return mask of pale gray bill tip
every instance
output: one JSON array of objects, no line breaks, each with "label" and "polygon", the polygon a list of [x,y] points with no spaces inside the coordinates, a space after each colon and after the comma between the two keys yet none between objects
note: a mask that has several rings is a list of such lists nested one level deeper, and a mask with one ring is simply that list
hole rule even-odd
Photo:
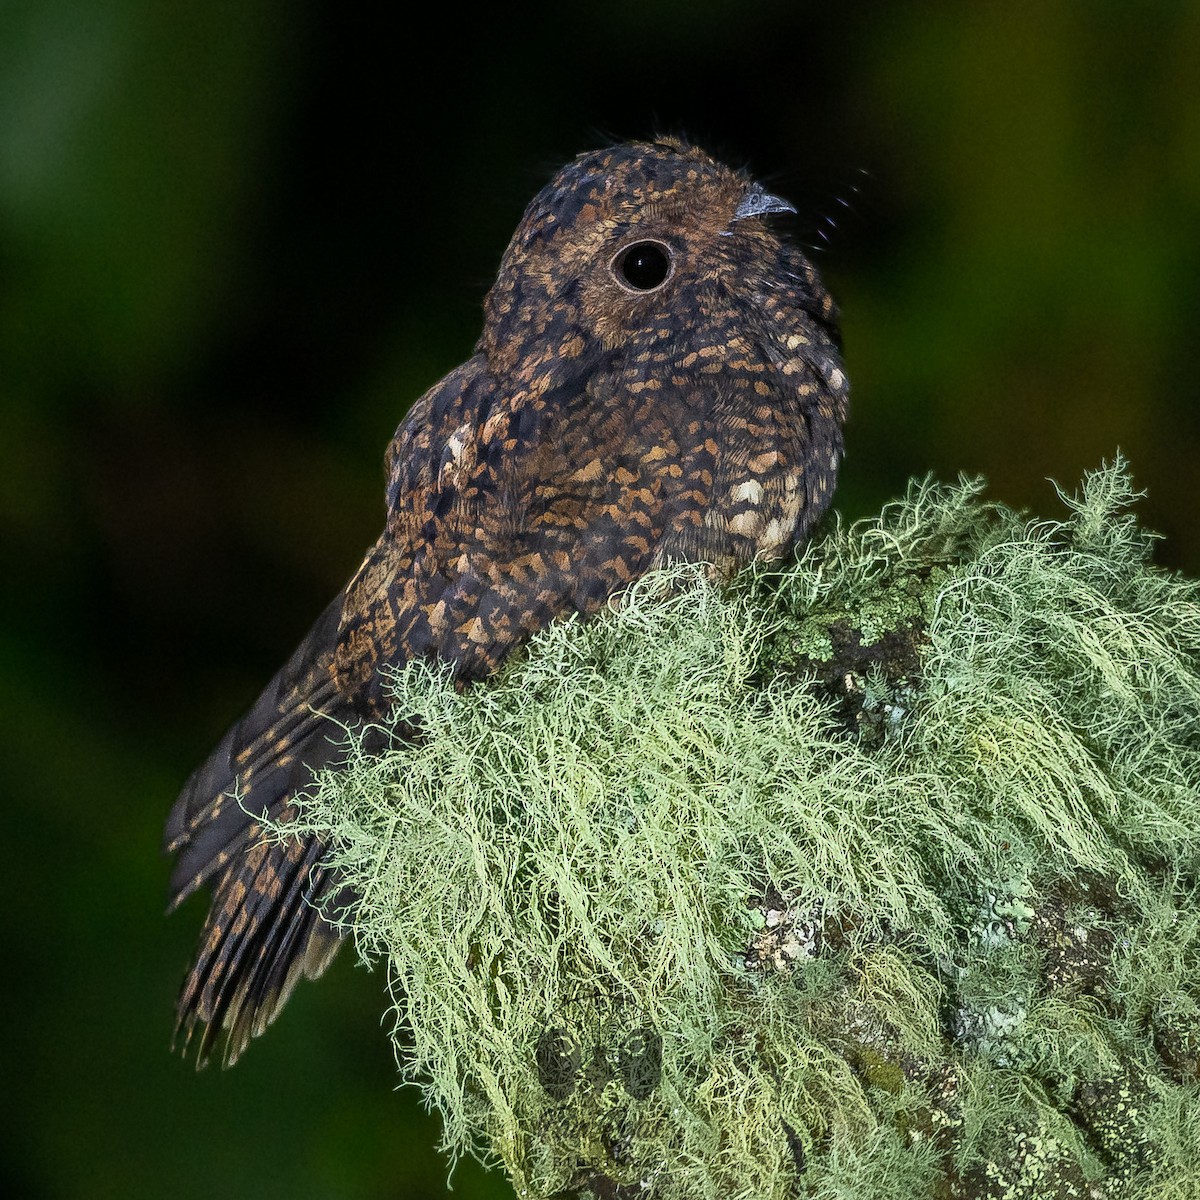
[{"label": "pale gray bill tip", "polygon": [[797,213],[795,207],[788,201],[765,191],[760,184],[754,183],[747,190],[734,213],[733,220],[735,221],[751,217],[776,213]]}]

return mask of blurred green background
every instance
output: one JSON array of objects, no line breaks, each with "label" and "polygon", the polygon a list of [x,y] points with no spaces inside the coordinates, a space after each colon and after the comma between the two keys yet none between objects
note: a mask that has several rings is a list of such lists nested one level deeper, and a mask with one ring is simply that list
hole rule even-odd
[{"label": "blurred green background", "polygon": [[[421,29],[391,9],[281,0],[5,0],[0,9],[0,496],[4,871],[2,1172],[11,1197],[418,1197],[444,1194],[437,1125],[395,1081],[382,1015],[384,983],[344,955],[321,985],[301,987],[281,1020],[233,1072],[203,1071],[167,1053],[173,1001],[203,914],[199,898],[166,922],[159,827],[178,788],[351,572],[382,521],[382,451],[410,401],[472,350],[482,296],[525,203],[558,163],[609,138],[679,130],[757,172],[801,208],[797,224],[841,302],[854,401],[839,507],[861,516],[920,473],[985,472],[1000,499],[1052,512],[1049,475],[1070,483],[1119,447],[1130,457],[1166,565],[1200,572],[1200,413],[1195,380],[1200,289],[1200,4],[1174,3],[850,4],[728,0],[424,9]],[[470,1163],[454,1177],[465,1198],[512,1194]]]}]

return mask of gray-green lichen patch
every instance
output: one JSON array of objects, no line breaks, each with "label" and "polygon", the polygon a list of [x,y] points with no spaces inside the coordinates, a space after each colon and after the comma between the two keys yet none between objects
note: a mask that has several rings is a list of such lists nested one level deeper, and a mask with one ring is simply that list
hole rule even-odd
[{"label": "gray-green lichen patch", "polygon": [[521,1196],[586,1189],[608,1197],[864,1200],[1179,1200],[1200,1197],[1200,601],[1197,585],[1153,568],[1122,463],[1090,476],[1061,521],[1036,521],[980,500],[978,484],[917,485],[872,521],[827,531],[789,567],[748,574],[722,593],[691,567],[638,583],[601,620],[556,624],[491,684],[457,692],[437,669],[418,664],[396,677],[393,724],[422,734],[378,754],[355,741],[349,770],[326,776],[302,809],[302,827],[331,836],[338,865],[361,899],[352,923],[361,953],[389,968],[399,1069],[443,1116],[446,1148],[503,1165]]}]

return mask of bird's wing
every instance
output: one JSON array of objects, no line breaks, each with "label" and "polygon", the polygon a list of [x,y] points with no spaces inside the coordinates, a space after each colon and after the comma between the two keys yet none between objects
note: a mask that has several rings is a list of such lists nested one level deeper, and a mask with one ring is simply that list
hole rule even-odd
[{"label": "bird's wing", "polygon": [[[366,690],[381,705],[379,675],[371,676],[373,647],[385,645],[392,663],[432,656],[453,664],[457,678],[470,681],[490,675],[532,633],[567,613],[592,614],[613,594],[649,569],[669,535],[700,526],[711,497],[711,469],[706,484],[679,471],[677,444],[665,451],[661,443],[675,434],[645,424],[631,428],[616,397],[599,395],[591,384],[546,395],[495,401],[490,407],[467,395],[465,410],[435,411],[434,436],[414,455],[394,460],[391,492],[406,499],[390,509],[391,558],[385,563],[367,564],[349,588],[332,671],[342,689]],[[466,415],[486,411],[482,422]]]},{"label": "bird's wing", "polygon": [[449,662],[462,681],[492,673],[531,633],[568,612],[592,613],[615,592],[648,569],[667,531],[699,522],[705,498],[679,476],[654,429],[630,430],[609,398],[582,390],[552,396],[500,398],[478,358],[452,374],[419,402],[399,432],[389,463],[389,525],[358,571],[251,709],[187,783],[166,824],[166,848],[179,855],[171,880],[172,907],[207,882],[214,888],[202,942],[177,1004],[178,1027],[188,1036],[203,1021],[198,1059],[205,1060],[222,1028],[228,1029],[224,1060],[230,1064],[275,1017],[300,975],[318,976],[336,952],[340,933],[320,915],[321,905],[353,903],[325,862],[327,845],[319,839],[266,839],[261,818],[286,819],[294,796],[310,782],[312,771],[336,760],[337,724],[381,713],[388,701],[379,667],[431,656]]},{"label": "bird's wing", "polygon": [[[187,782],[170,813],[164,832],[164,850],[177,856],[169,884],[169,911],[202,886],[211,885],[211,899],[199,946],[177,1001],[176,1033],[188,1043],[201,1023],[197,1062],[202,1066],[225,1029],[224,1062],[230,1066],[277,1015],[300,977],[316,978],[328,965],[340,944],[341,934],[321,913],[338,914],[354,903],[326,862],[327,845],[321,840],[270,836],[265,825],[289,819],[295,796],[311,783],[314,772],[337,761],[344,726],[375,715],[374,692],[361,683],[373,680],[380,661],[403,662],[403,655],[384,639],[355,642],[355,678],[334,674],[334,659],[343,627],[356,619],[347,597],[360,598],[364,584],[398,569],[393,537],[385,530],[349,585],[334,599],[246,715],[234,725]],[[474,371],[469,364],[449,376],[414,405],[393,444],[391,458],[401,454],[414,472],[430,438],[430,398],[457,392]]]}]

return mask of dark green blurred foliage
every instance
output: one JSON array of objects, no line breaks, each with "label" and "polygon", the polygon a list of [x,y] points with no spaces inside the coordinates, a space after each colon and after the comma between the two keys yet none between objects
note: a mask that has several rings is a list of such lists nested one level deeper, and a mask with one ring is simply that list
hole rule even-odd
[{"label": "dark green blurred foliage", "polygon": [[[195,1073],[167,1052],[172,1000],[199,924],[199,902],[164,924],[159,825],[178,787],[350,573],[382,520],[380,458],[410,400],[471,351],[483,292],[525,203],[557,164],[611,136],[679,130],[763,175],[801,208],[800,227],[842,303],[854,405],[839,505],[852,516],[874,507],[914,473],[985,472],[998,499],[1048,509],[1048,474],[1070,483],[1120,446],[1149,495],[1142,517],[1167,535],[1160,561],[1200,571],[1200,419],[1193,363],[1200,298],[1200,8],[1193,3],[825,4],[781,0],[494,6],[479,15],[427,13],[432,29],[327,1],[9,0],[0,10],[0,657],[6,845],[4,1171],[19,1196],[439,1196],[445,1167],[432,1153],[438,1126],[393,1086],[380,980],[340,961],[325,981],[300,989],[280,1023],[232,1073]],[[505,1184],[464,1166],[456,1195],[506,1195]]]}]

